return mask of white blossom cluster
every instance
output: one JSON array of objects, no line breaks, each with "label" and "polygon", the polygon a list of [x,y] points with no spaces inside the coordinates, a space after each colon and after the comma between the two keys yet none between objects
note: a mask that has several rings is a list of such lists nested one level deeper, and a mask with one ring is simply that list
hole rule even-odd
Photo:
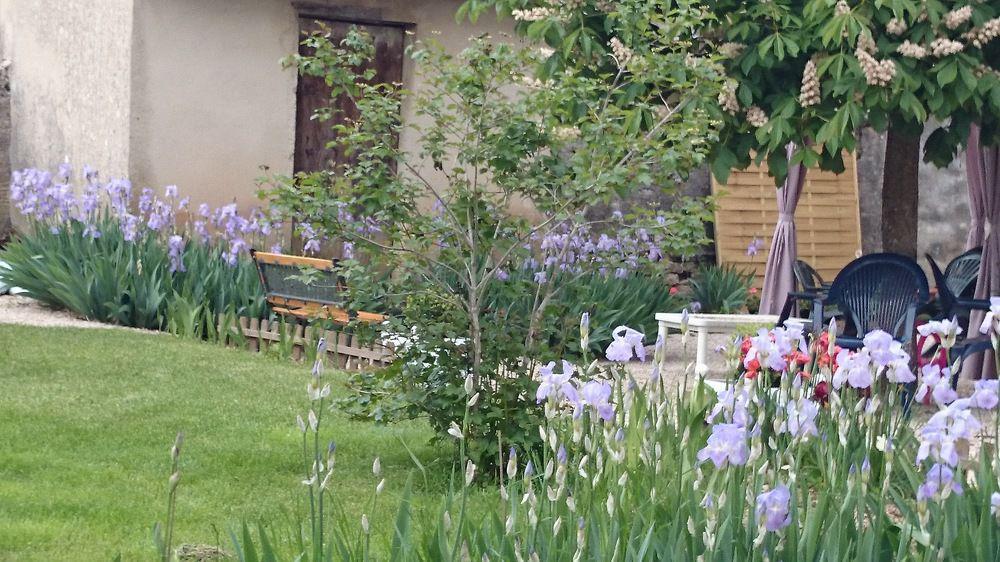
[{"label": "white blossom cluster", "polygon": [[860,47],[854,51],[866,79],[867,84],[875,86],[886,86],[891,82],[895,75],[896,69],[894,62],[889,59],[879,61],[870,53],[862,49],[859,44]]},{"label": "white blossom cluster", "polygon": [[538,21],[550,18],[556,16],[556,11],[551,8],[543,7],[535,7],[537,8],[523,9],[518,9],[512,10],[512,16],[517,21],[525,21],[529,22]]},{"label": "white blossom cluster", "polygon": [[609,42],[613,57],[620,68],[625,69],[632,59],[634,55],[633,51],[623,43],[616,37],[612,37]]},{"label": "white blossom cluster", "polygon": [[981,48],[994,39],[1000,36],[1000,17],[996,17],[986,22],[981,26],[963,34],[964,38],[977,48]]},{"label": "white blossom cluster", "polygon": [[865,32],[858,36],[857,44],[857,48],[873,55],[877,49],[877,45],[870,33]]},{"label": "white blossom cluster", "polygon": [[736,42],[728,42],[721,44],[718,48],[718,52],[724,57],[732,59],[737,57],[742,53],[745,48],[744,44]]},{"label": "white blossom cluster", "polygon": [[943,57],[958,53],[963,50],[964,46],[961,42],[945,38],[936,38],[930,45],[932,54],[936,57]]},{"label": "white blossom cluster", "polygon": [[723,86],[718,98],[719,104],[723,110],[732,115],[736,115],[740,111],[740,106],[736,94],[736,90],[737,86],[735,82],[727,81]]},{"label": "white blossom cluster", "polygon": [[820,103],[821,91],[817,73],[817,69],[813,60],[809,60],[806,64],[803,73],[802,83],[799,98],[799,102],[802,107],[809,107]]},{"label": "white blossom cluster", "polygon": [[563,141],[568,141],[579,137],[580,133],[580,128],[573,126],[559,126],[552,129],[551,133],[554,138]]},{"label": "white blossom cluster", "polygon": [[601,11],[606,13],[614,11],[617,7],[617,2],[614,0],[598,0],[596,3],[596,7]]},{"label": "white blossom cluster", "polygon": [[972,9],[969,5],[948,12],[943,18],[943,24],[949,29],[954,30],[956,29],[968,21],[972,15]]},{"label": "white blossom cluster", "polygon": [[839,0],[835,7],[835,11],[837,15],[845,15],[851,11],[850,5],[844,0]]},{"label": "white blossom cluster", "polygon": [[897,49],[898,53],[903,56],[916,59],[922,59],[926,57],[928,53],[926,48],[918,44],[905,40]]},{"label": "white blossom cluster", "polygon": [[886,25],[886,31],[890,34],[894,35],[899,36],[906,32],[908,28],[907,24],[902,19],[896,18],[892,18]]},{"label": "white blossom cluster", "polygon": [[754,105],[747,109],[746,116],[747,120],[750,125],[758,128],[763,126],[768,122],[769,118],[761,107]]}]

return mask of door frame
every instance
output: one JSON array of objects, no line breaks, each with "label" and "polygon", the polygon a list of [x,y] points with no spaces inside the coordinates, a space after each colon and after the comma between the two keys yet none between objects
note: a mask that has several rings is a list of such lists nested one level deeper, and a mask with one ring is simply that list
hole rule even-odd
[{"label": "door frame", "polygon": [[362,25],[375,25],[408,29],[416,28],[417,23],[411,22],[385,19],[381,16],[383,8],[370,8],[355,6],[334,6],[313,0],[292,0],[291,5],[296,10],[298,18],[315,18],[321,20],[329,20]]}]

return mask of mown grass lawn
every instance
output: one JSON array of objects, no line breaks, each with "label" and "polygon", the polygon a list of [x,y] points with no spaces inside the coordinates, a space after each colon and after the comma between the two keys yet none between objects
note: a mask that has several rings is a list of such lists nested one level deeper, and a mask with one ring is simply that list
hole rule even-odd
[{"label": "mown grass lawn", "polygon": [[[242,522],[263,520],[286,526],[303,515],[301,439],[293,419],[308,409],[305,387],[309,374],[309,366],[168,336],[121,330],[54,329],[0,325],[0,561],[109,560],[120,553],[123,560],[155,559],[150,528],[165,515],[170,448],[178,430],[185,433],[175,543],[218,544],[231,551],[227,531]],[[414,506],[435,509],[450,472],[451,449],[429,445],[430,430],[422,422],[379,427],[334,413],[326,415],[324,436],[337,442],[337,474],[333,489],[349,521],[359,521],[376,483],[371,471],[373,457],[379,454],[387,481],[373,525],[389,525],[405,479],[415,466],[403,441],[428,469],[428,484],[418,477]],[[326,377],[334,383],[334,394],[343,395],[344,374],[328,371]]]}]

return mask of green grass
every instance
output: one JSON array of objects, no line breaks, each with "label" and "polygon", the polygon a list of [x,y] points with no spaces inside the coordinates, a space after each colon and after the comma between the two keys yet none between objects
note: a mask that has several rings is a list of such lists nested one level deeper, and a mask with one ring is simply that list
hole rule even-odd
[{"label": "green grass", "polygon": [[[306,413],[309,366],[169,336],[117,330],[48,329],[0,325],[0,561],[109,560],[120,553],[123,560],[155,559],[150,528],[165,515],[170,449],[177,431],[185,431],[175,543],[218,544],[229,550],[228,530],[244,520],[255,524],[260,518],[281,525],[307,514],[302,495],[301,438],[294,421],[296,413]],[[334,493],[349,523],[356,522],[370,499],[375,483],[370,464],[380,454],[387,485],[372,524],[389,523],[406,476],[415,466],[402,440],[428,468],[426,485],[418,473],[415,506],[435,507],[451,471],[451,448],[427,444],[431,433],[423,422],[380,427],[332,413],[324,418],[325,436],[338,444]],[[328,371],[326,377],[334,382],[334,394],[343,394],[343,374]]]}]

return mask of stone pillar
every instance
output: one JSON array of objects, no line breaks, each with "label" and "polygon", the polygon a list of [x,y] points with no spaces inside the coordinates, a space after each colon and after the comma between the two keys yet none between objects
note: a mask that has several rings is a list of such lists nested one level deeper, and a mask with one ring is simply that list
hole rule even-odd
[{"label": "stone pillar", "polygon": [[10,156],[11,127],[9,70],[11,63],[0,54],[0,247],[6,241],[11,230],[11,214],[9,198],[10,180],[11,175]]}]

